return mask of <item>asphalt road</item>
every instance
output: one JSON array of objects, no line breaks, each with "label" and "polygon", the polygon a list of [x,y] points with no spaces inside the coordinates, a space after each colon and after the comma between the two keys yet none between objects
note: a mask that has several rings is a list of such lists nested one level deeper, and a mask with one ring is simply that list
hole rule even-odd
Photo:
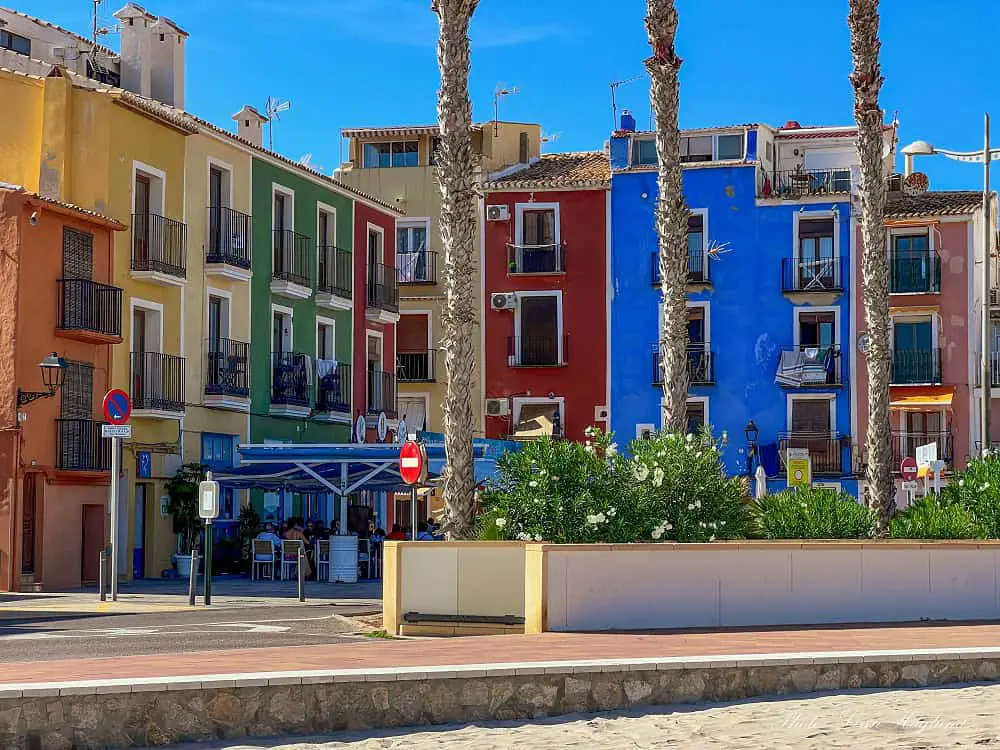
[{"label": "asphalt road", "polygon": [[334,605],[270,606],[256,608],[224,609],[200,608],[196,610],[151,612],[127,614],[109,613],[104,614],[63,612],[0,613],[0,663],[79,658],[94,658],[197,651],[331,644],[367,640],[358,624],[347,618],[351,615],[371,613],[371,606]]}]

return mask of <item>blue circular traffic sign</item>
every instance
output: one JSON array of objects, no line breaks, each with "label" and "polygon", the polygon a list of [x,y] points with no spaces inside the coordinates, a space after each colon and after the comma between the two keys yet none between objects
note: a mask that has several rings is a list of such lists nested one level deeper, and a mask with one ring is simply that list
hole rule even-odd
[{"label": "blue circular traffic sign", "polygon": [[132,407],[130,399],[127,393],[120,389],[113,389],[105,395],[103,402],[103,412],[106,420],[110,423],[116,425],[123,425],[127,423],[131,413]]}]

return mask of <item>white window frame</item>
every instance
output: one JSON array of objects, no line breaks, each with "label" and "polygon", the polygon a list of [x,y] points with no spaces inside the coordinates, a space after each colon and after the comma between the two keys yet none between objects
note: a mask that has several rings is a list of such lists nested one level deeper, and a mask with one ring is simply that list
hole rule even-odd
[{"label": "white window frame", "polygon": [[370,263],[370,258],[369,241],[373,231],[380,236],[379,247],[376,262],[386,266],[385,228],[377,224],[370,222],[366,222],[366,230],[365,237],[366,243],[365,250],[366,266]]},{"label": "white window frame", "polygon": [[[893,226],[887,228],[886,237],[886,256],[891,265],[892,255],[895,237],[919,235],[925,230],[928,240],[928,253],[932,259],[938,249],[935,241],[936,229],[935,225],[923,223],[909,226]],[[941,295],[940,289],[936,292],[890,292],[890,297],[901,296],[911,296],[915,294],[930,294]],[[938,278],[939,286],[942,279]]]},{"label": "white window frame", "polygon": [[[564,358],[563,344],[564,336],[563,307],[563,295],[562,290],[532,290],[515,292],[518,302],[515,306],[514,317],[514,336],[517,343],[523,338],[521,331],[521,310],[520,299],[530,297],[557,297],[557,342],[558,364],[564,364]],[[515,354],[520,362],[520,344],[518,343],[518,350]]]},{"label": "white window frame", "polygon": [[[397,235],[399,230],[407,230],[423,228],[426,234],[426,241],[422,252],[426,253],[429,249],[430,241],[430,237],[431,217],[408,217],[405,219],[399,219],[396,223]],[[401,252],[397,242],[397,254]]]},{"label": "white window frame", "polygon": [[224,190],[224,194],[228,192],[227,199],[226,208],[233,209],[234,189],[234,169],[232,165],[228,163],[211,156],[206,159],[206,187],[210,198],[211,172],[213,168],[222,172],[224,176],[223,186]]},{"label": "white window frame", "polygon": [[[429,431],[430,422],[429,418],[430,404],[430,392],[399,392],[397,399],[398,401],[409,400],[422,400],[424,405],[424,424],[423,431]],[[398,405],[399,414],[401,420],[403,411],[401,405]],[[408,430],[412,429],[414,425],[407,425]]]},{"label": "white window frame", "polygon": [[838,435],[836,406],[837,402],[837,394],[815,393],[807,394],[788,394],[786,400],[786,432],[793,435],[792,424],[793,403],[797,401],[816,401],[825,400],[829,401],[830,428],[829,433],[831,439]]},{"label": "white window frame", "polygon": [[[416,142],[417,146],[417,166],[422,166],[421,161],[421,140],[418,136],[417,138],[409,138],[382,140],[364,141],[359,144],[361,149],[360,160],[363,169],[373,169],[408,168],[392,164],[392,157],[393,145],[399,143],[399,144]],[[378,165],[370,166],[366,165],[365,160],[365,147],[369,145],[376,146],[380,146],[385,144],[389,144],[390,156],[389,165],[385,166]]]},{"label": "white window frame", "polygon": [[365,340],[365,353],[366,373],[367,371],[367,362],[369,362],[369,352],[368,345],[369,339],[374,338],[379,339],[379,370],[386,373],[385,364],[385,359],[386,355],[384,343],[384,332],[365,328],[366,335]]},{"label": "white window frame", "polygon": [[150,180],[150,214],[166,216],[167,175],[165,171],[133,159],[132,166],[132,180],[130,185],[132,206],[132,215],[136,213],[135,195],[136,175],[141,174]]},{"label": "white window frame", "polygon": [[[278,183],[272,182],[272,186],[270,208],[270,221],[272,230],[271,234],[273,243],[274,232],[276,229],[274,222],[274,199],[276,195],[280,193],[286,200],[285,216],[286,222],[285,229],[295,231],[295,191]],[[272,254],[272,266],[273,264],[273,251]]]},{"label": "white window frame", "polygon": [[271,311],[270,319],[272,324],[268,333],[270,341],[269,346],[272,355],[270,367],[273,369],[273,356],[274,352],[273,329],[274,315],[277,313],[288,316],[289,320],[289,334],[288,338],[289,344],[289,353],[294,352],[294,309],[290,307],[274,303],[270,305]]},{"label": "white window frame", "polygon": [[[315,235],[317,248],[331,245],[336,246],[337,231],[338,227],[337,222],[338,221],[336,208],[325,203],[317,201],[316,210]],[[327,227],[328,237],[320,237],[319,227],[321,214],[326,214],[328,218]],[[327,239],[332,239],[332,243],[328,242]],[[318,252],[317,254],[317,264],[318,262]]]},{"label": "white window frame", "polygon": [[224,326],[219,326],[223,331],[225,339],[232,339],[232,303],[233,295],[231,291],[212,287],[206,287],[205,298],[205,313],[204,322],[206,335],[209,327],[209,310],[211,297],[217,297],[224,300],[223,311],[224,309]]},{"label": "white window frame", "polygon": [[[738,132],[732,132],[716,133],[712,135],[713,140],[712,147],[712,153],[713,161],[742,161],[746,158],[747,148],[747,135],[745,130]],[[742,143],[742,153],[737,159],[721,159],[719,156],[719,137],[740,136]]]},{"label": "white window frame", "polygon": [[651,423],[637,423],[635,426],[635,439],[643,439],[644,434],[648,433],[652,435],[657,432],[657,428],[655,424]]},{"label": "white window frame", "polygon": [[566,425],[565,396],[544,397],[514,396],[512,399],[512,407],[511,411],[512,421],[514,428],[520,423],[520,414],[522,406],[527,405],[556,404],[560,417],[560,424],[562,428],[562,434],[565,435],[566,431]]},{"label": "white window frame", "polygon": [[[702,256],[703,268],[707,271],[710,260],[708,253],[709,245],[708,239],[709,235],[709,208],[690,209],[690,215],[697,215],[702,217]],[[711,278],[706,272],[705,277]],[[685,239],[686,239],[688,232],[686,232]]]},{"label": "white window frame", "polygon": [[840,306],[794,306],[792,310],[793,314],[793,344],[797,351],[801,345],[801,341],[799,321],[801,314],[824,313],[834,313],[834,319],[835,333],[832,345],[839,348],[842,335],[840,310]]},{"label": "white window frame", "polygon": [[[704,342],[707,351],[711,351],[711,344],[712,340],[711,331],[711,306],[709,300],[700,300],[692,301],[690,300],[686,302],[686,310],[699,309],[703,310],[704,327],[705,331]],[[659,317],[658,340],[659,334],[663,329],[663,304],[661,299],[659,307]]]},{"label": "white window frame", "polygon": [[636,144],[640,142],[649,142],[654,143],[654,154],[655,152],[655,138],[638,137],[634,135],[629,139],[629,147],[628,162],[631,168],[646,167],[656,167],[657,163],[655,159],[653,163],[645,163],[634,159],[636,148]]},{"label": "white window frame", "polygon": [[320,326],[327,326],[330,332],[329,347],[330,352],[333,358],[336,359],[336,320],[318,315],[315,320],[316,329],[315,350],[314,357],[319,360],[319,340]]},{"label": "white window frame", "polygon": [[[147,349],[146,352],[164,354],[164,340],[163,336],[164,324],[163,316],[164,304],[139,298],[133,297],[130,299],[129,316],[129,331],[130,353],[135,353],[133,337],[135,310],[140,309],[147,313],[156,313],[156,319],[157,345],[155,349]],[[148,332],[149,323],[147,319],[147,332],[146,339],[149,339]]]},{"label": "white window frame", "polygon": [[524,247],[524,213],[527,211],[541,211],[550,210],[554,211],[554,244],[557,249],[562,249],[561,236],[560,205],[558,202],[539,203],[541,202],[530,203],[519,203],[515,204],[515,231],[516,247]]},{"label": "white window frame", "polygon": [[897,322],[908,323],[916,323],[925,322],[929,319],[931,323],[932,339],[931,344],[932,348],[938,348],[939,324],[940,311],[928,311],[916,312],[901,311],[890,313],[890,324],[889,328],[890,342],[890,353],[894,347],[895,325]]},{"label": "white window frame", "polygon": [[801,256],[801,247],[799,233],[799,226],[801,220],[816,220],[829,218],[833,219],[833,244],[834,262],[839,264],[841,258],[839,212],[836,208],[828,210],[802,210],[793,212],[793,222],[792,226],[793,240],[793,258],[797,271]]},{"label": "white window frame", "polygon": [[[702,405],[704,417],[704,425],[710,429],[711,429],[711,424],[709,412],[709,396],[688,396],[686,400],[686,405],[691,404],[698,403]],[[662,407],[661,409],[661,415],[662,413]]]}]

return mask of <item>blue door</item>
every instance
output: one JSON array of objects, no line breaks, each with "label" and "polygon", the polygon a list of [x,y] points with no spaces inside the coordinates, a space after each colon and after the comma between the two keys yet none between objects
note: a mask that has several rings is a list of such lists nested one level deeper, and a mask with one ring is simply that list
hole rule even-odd
[{"label": "blue door", "polygon": [[133,579],[138,580],[144,578],[144,548],[145,526],[146,493],[147,485],[138,483],[135,487],[133,545]]}]

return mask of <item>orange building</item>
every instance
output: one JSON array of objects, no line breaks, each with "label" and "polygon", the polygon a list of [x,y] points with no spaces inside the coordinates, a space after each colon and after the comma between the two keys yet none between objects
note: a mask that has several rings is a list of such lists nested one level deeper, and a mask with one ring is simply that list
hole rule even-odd
[{"label": "orange building", "polygon": [[[62,588],[73,587],[97,578],[100,552],[107,537],[107,500],[110,477],[110,442],[101,438],[100,401],[108,387],[112,347],[121,341],[122,289],[110,286],[114,232],[126,229],[119,222],[73,205],[38,196],[19,187],[0,183],[0,456],[0,591]],[[39,368],[50,354],[57,353],[62,368]]]}]

